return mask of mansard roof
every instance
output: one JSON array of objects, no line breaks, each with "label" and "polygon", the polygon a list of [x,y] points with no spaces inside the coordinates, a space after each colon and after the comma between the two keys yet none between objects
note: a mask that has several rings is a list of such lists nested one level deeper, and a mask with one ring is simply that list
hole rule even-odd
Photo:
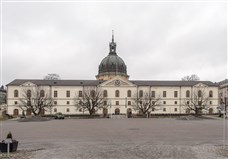
[{"label": "mansard roof", "polygon": [[[13,81],[6,85],[9,86],[18,86],[23,84],[27,82],[30,82],[39,86],[96,86],[106,81],[104,80],[53,80],[27,79],[16,79]],[[193,86],[199,83],[206,84],[204,85],[218,87],[218,84],[210,81],[153,81],[155,80],[151,81],[133,80],[129,80],[129,81],[138,86],[167,86],[165,87],[174,86],[178,87],[183,86]]]}]

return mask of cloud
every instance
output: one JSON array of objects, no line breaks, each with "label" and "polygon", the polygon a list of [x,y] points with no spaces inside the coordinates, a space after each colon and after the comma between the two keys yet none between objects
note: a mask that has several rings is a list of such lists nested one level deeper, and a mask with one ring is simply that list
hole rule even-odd
[{"label": "cloud", "polygon": [[227,75],[226,65],[227,61],[226,38],[227,33],[226,14],[226,5],[222,3],[144,3],[137,2],[113,3],[90,3],[3,3],[3,84],[6,84],[15,79],[20,78],[41,78],[49,73],[56,73],[60,75],[62,79],[95,79],[95,76],[98,72],[98,66],[102,59],[107,56],[109,51],[108,44],[111,40],[111,30],[115,29],[115,40],[117,43],[117,53],[125,62],[131,79],[152,80],[178,80],[185,75],[196,74],[203,80],[219,81],[224,79]]}]

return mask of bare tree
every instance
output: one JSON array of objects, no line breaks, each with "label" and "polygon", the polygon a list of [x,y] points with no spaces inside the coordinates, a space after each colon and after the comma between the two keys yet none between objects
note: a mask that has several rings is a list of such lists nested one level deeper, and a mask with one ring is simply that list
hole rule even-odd
[{"label": "bare tree", "polygon": [[107,105],[104,105],[104,99],[102,90],[98,87],[94,86],[95,87],[85,87],[84,91],[83,91],[82,95],[76,95],[75,102],[76,109],[78,110],[82,109],[84,111],[88,111],[90,115],[91,115],[95,114],[98,110],[103,108],[107,108]]},{"label": "bare tree", "polygon": [[185,76],[180,80],[185,81],[198,81],[201,79],[195,74],[193,74],[189,76]]},{"label": "bare tree", "polygon": [[37,116],[41,115],[42,111],[49,111],[52,109],[53,105],[53,100],[49,92],[39,87],[34,87],[32,88],[27,88],[22,91],[22,98],[21,98],[19,103],[18,106],[23,112],[29,110],[36,116]]},{"label": "bare tree", "polygon": [[202,112],[202,110],[207,110],[211,107],[208,104],[209,98],[208,94],[207,96],[205,90],[201,89],[197,89],[192,93],[191,97],[188,98],[184,100],[184,104],[185,108],[189,110],[189,111],[193,111],[195,115],[200,115]]},{"label": "bare tree", "polygon": [[149,117],[149,115],[151,112],[151,111],[155,110],[159,107],[161,103],[160,102],[161,98],[160,97],[156,97],[151,94],[152,93],[146,92],[144,90],[143,95],[139,95],[141,94],[135,93],[134,98],[134,102],[133,109],[137,111],[140,111],[146,118],[146,116]]},{"label": "bare tree", "polygon": [[51,73],[53,74],[49,74],[44,77],[44,80],[60,80],[61,79],[59,75],[57,74]]}]

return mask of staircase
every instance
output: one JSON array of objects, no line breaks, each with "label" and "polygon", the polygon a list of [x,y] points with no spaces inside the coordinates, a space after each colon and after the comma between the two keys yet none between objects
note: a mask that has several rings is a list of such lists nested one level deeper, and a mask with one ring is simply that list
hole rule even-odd
[{"label": "staircase", "polygon": [[126,119],[126,115],[110,115],[109,117],[112,119]]}]

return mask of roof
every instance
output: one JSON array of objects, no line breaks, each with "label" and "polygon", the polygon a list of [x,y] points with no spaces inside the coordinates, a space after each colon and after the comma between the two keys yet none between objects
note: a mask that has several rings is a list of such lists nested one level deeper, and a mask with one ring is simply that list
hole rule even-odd
[{"label": "roof", "polygon": [[209,86],[213,86],[217,87],[219,85],[216,83],[214,83],[210,81],[129,81],[139,86],[179,86],[177,87],[182,86],[193,86],[199,83],[202,83]]},{"label": "roof", "polygon": [[[24,83],[29,82],[33,83],[39,86],[96,86],[106,81],[102,80],[50,80],[32,79],[16,79],[13,81],[6,85],[9,86],[18,86]],[[199,83],[201,83],[205,84],[209,86],[213,86],[218,87],[218,84],[210,81],[152,81],[134,80],[129,80],[129,82],[131,82],[136,85],[141,86],[182,86],[193,86]]]}]

